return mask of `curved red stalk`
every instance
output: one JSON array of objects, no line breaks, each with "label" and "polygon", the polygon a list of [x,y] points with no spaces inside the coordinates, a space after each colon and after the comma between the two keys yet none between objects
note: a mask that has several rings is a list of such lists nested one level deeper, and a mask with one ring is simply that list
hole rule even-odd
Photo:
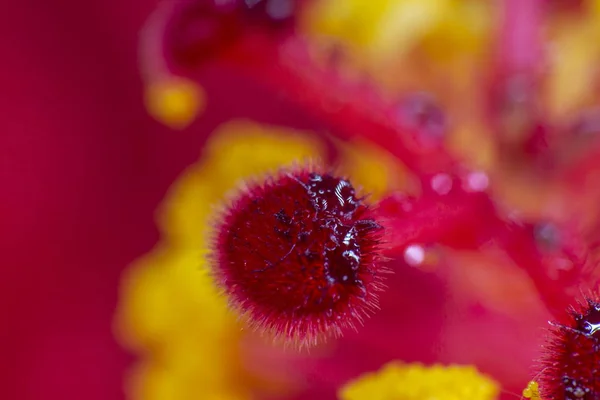
[{"label": "curved red stalk", "polygon": [[557,248],[545,253],[536,235],[537,225],[518,223],[505,223],[495,236],[499,244],[516,264],[522,267],[527,271],[539,293],[542,300],[554,317],[558,319],[564,318],[565,312],[582,289],[590,286],[585,277],[589,274],[587,257],[588,253],[580,237],[572,238],[578,242],[575,244],[567,242],[557,244]]},{"label": "curved red stalk", "polygon": [[386,254],[397,256],[403,253],[408,246],[415,244],[425,245],[439,243],[455,248],[476,249],[486,243],[495,243],[520,267],[528,273],[547,308],[557,318],[563,318],[565,311],[579,291],[591,285],[587,280],[591,275],[594,260],[588,259],[589,247],[586,241],[575,233],[570,233],[563,228],[559,231],[566,237],[559,239],[552,249],[545,250],[536,231],[539,227],[529,223],[521,223],[504,219],[499,216],[494,205],[486,193],[465,191],[456,181],[451,191],[443,195],[430,193],[417,199],[394,195],[381,200],[376,211],[386,227],[387,241],[391,244],[386,249]]},{"label": "curved red stalk", "polygon": [[[177,4],[164,4],[153,17],[146,30],[141,48],[144,74],[147,79],[154,79],[173,70],[186,74],[209,64],[232,69],[236,74],[265,85],[323,123],[335,135],[344,139],[360,137],[368,140],[388,150],[418,176],[453,170],[456,162],[443,147],[441,140],[438,146],[423,146],[419,138],[423,133],[402,125],[403,116],[398,108],[398,101],[387,101],[376,89],[371,82],[350,82],[342,78],[338,72],[319,65],[309,53],[309,48],[306,42],[285,25],[279,28],[252,24],[241,30],[239,19],[233,30],[225,29],[229,33],[223,37],[220,25],[231,26],[233,17],[229,11],[203,11],[212,18],[204,29],[201,38],[192,37],[184,43],[200,48],[182,56],[183,51],[178,47],[172,48],[173,24],[172,18],[181,19],[184,7],[191,7],[193,13],[199,13],[196,7],[205,10],[210,0],[200,1]],[[218,43],[217,47],[212,43],[204,43],[212,40]],[[206,24],[201,19],[197,24]]]},{"label": "curved red stalk", "polygon": [[473,249],[478,247],[492,237],[492,231],[496,226],[496,214],[492,203],[486,193],[478,192],[467,192],[459,188],[453,188],[446,194],[431,194],[416,198],[410,198],[395,194],[383,199],[378,203],[376,211],[383,221],[388,221],[386,228],[387,239],[391,245],[388,249],[391,255],[402,251],[407,246],[413,244],[425,244],[439,243],[456,248]]},{"label": "curved red stalk", "polygon": [[414,173],[418,176],[453,170],[457,163],[442,146],[434,147],[419,146],[418,138],[420,133],[402,128],[399,123],[400,113],[396,104],[383,98],[372,85],[359,82],[347,82],[337,72],[317,65],[308,53],[308,47],[302,39],[290,37],[276,46],[267,44],[258,45],[264,38],[248,35],[236,43],[223,57],[220,61],[228,60],[236,72],[269,86],[308,113],[316,117],[326,125],[334,135],[344,139],[361,138],[366,139],[386,149],[400,160]]}]

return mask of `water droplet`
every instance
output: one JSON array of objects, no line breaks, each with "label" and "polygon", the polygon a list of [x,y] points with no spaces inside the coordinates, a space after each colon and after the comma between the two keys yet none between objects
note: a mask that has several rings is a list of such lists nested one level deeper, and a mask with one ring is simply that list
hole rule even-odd
[{"label": "water droplet", "polygon": [[437,144],[444,136],[446,129],[446,121],[443,113],[433,97],[425,93],[417,93],[409,96],[402,101],[399,106],[398,121],[401,126],[415,131],[419,135],[416,139],[426,145]]},{"label": "water droplet", "polygon": [[564,275],[570,271],[574,270],[574,265],[572,261],[564,257],[554,256],[548,267],[548,275],[551,279],[556,280],[564,280]]},{"label": "water droplet", "polygon": [[318,182],[322,181],[322,176],[320,174],[314,173],[310,173],[309,176],[310,180],[314,182]]},{"label": "water droplet", "polygon": [[283,20],[289,18],[293,15],[294,9],[294,0],[269,0],[266,5],[266,11],[269,16],[275,20]]},{"label": "water droplet", "polygon": [[441,195],[445,195],[449,193],[452,188],[452,179],[449,175],[444,173],[441,173],[434,176],[431,180],[431,186],[434,191]]},{"label": "water droplet", "polygon": [[469,173],[467,177],[466,188],[468,190],[479,192],[483,191],[487,189],[489,185],[489,177],[485,172],[481,171],[476,171]]},{"label": "water droplet", "polygon": [[537,242],[544,250],[551,251],[555,251],[560,245],[562,241],[562,237],[561,233],[559,229],[555,224],[547,222],[537,224],[534,230],[534,235]]},{"label": "water droplet", "polygon": [[353,269],[357,268],[360,263],[360,257],[354,251],[350,250],[347,250],[342,253],[342,255],[345,259],[349,261],[350,264],[352,269]]},{"label": "water droplet", "polygon": [[404,254],[404,258],[406,263],[412,266],[419,266],[424,262],[425,258],[425,251],[423,247],[419,245],[409,245],[405,250]]}]

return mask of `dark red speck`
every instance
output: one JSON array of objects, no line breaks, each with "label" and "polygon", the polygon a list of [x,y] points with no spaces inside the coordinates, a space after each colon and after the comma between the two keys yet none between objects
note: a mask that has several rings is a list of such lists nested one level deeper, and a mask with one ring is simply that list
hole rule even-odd
[{"label": "dark red speck", "polygon": [[353,328],[377,308],[377,293],[382,287],[384,269],[380,255],[380,246],[383,229],[371,216],[370,210],[348,180],[317,171],[297,170],[280,173],[261,184],[255,184],[241,193],[224,214],[217,228],[213,252],[214,269],[217,279],[236,307],[249,317],[251,324],[280,338],[291,339],[303,345],[314,344],[321,336],[339,336],[345,328]]},{"label": "dark red speck", "polygon": [[438,145],[443,141],[447,130],[446,121],[444,114],[434,98],[424,93],[415,93],[402,99],[398,107],[398,114],[397,119],[401,128],[407,129],[415,135],[415,139],[418,144],[427,146]]}]

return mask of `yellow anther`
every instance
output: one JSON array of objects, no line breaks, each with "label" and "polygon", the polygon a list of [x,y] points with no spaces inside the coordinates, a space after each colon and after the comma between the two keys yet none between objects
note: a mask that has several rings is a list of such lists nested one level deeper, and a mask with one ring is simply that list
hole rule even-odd
[{"label": "yellow anther", "polygon": [[340,400],[420,400],[425,399],[448,400],[464,399],[477,400],[490,400],[497,399],[499,392],[499,385],[490,378],[480,373],[473,366],[444,366],[440,365],[426,366],[419,364],[404,364],[397,362],[393,362],[383,367],[380,371],[363,375],[357,379],[345,385],[338,393]]},{"label": "yellow anther", "polygon": [[205,102],[205,95],[201,87],[193,82],[184,78],[172,77],[153,82],[148,85],[145,95],[145,102],[147,110],[155,119],[168,126],[175,129],[182,129],[188,126],[198,115],[203,109]]},{"label": "yellow anther", "polygon": [[490,25],[491,13],[485,2],[467,2],[451,0],[380,0],[375,7],[373,3],[360,0],[346,0],[342,2],[334,0],[322,0],[314,4],[306,15],[305,30],[310,34],[315,34],[319,36],[339,38],[351,48],[368,53],[380,61],[403,54],[408,54],[412,49],[423,45],[434,54],[476,51],[484,47]]},{"label": "yellow anther", "polygon": [[522,394],[524,398],[534,400],[541,400],[541,398],[539,392],[539,386],[537,382],[535,381],[530,381],[527,386],[523,391]]}]

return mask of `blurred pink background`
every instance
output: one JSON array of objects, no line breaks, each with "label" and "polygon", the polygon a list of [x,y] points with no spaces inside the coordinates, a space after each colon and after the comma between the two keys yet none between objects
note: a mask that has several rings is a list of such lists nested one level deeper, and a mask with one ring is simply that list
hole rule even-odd
[{"label": "blurred pink background", "polygon": [[215,123],[215,118],[206,117],[193,128],[183,132],[172,132],[147,116],[142,103],[142,86],[137,67],[138,30],[157,3],[153,1],[106,1],[100,2],[27,0],[3,3],[0,41],[2,50],[0,111],[0,237],[2,278],[0,282],[0,355],[0,398],[4,400],[57,399],[122,399],[122,373],[130,360],[113,339],[111,329],[120,272],[128,263],[151,248],[157,238],[152,213],[168,186],[183,168],[197,158],[202,137]]}]

